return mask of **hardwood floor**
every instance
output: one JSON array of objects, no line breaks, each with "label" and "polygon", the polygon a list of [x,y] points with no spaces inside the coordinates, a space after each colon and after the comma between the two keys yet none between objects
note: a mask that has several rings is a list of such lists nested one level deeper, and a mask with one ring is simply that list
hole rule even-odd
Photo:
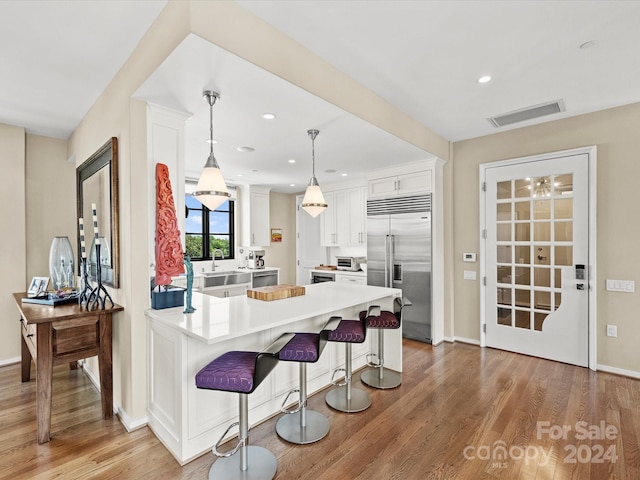
[{"label": "hardwood floor", "polygon": [[[270,449],[278,459],[277,479],[351,480],[356,479],[542,479],[640,479],[640,381],[530,357],[457,343],[436,347],[405,339],[403,384],[394,390],[375,390],[361,385],[357,372],[355,386],[369,391],[374,404],[364,412],[349,415],[334,411],[325,405],[323,392],[310,397],[309,407],[330,417],[331,429],[325,440],[306,446],[291,445],[279,439],[274,432],[276,417],[257,426],[251,431],[250,442]],[[181,468],[147,427],[127,434],[117,419],[102,420],[99,393],[81,370],[54,369],[51,442],[41,445],[36,444],[35,395],[35,373],[29,383],[21,384],[19,364],[0,368],[0,479],[206,479],[214,457],[210,452]]]}]

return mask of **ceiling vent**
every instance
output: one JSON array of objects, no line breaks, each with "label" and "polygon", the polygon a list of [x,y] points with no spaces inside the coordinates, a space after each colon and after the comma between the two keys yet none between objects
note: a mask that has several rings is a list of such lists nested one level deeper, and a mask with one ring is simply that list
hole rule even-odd
[{"label": "ceiling vent", "polygon": [[488,118],[489,122],[496,127],[501,127],[545,116],[565,111],[564,102],[561,100],[551,102],[529,107]]}]

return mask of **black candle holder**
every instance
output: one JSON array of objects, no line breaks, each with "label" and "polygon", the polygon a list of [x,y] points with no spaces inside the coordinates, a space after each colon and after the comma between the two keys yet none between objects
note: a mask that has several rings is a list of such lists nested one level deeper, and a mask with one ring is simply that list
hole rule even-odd
[{"label": "black candle holder", "polygon": [[101,309],[105,310],[105,305],[107,298],[111,303],[112,308],[115,304],[102,283],[101,273],[100,250],[101,245],[97,241],[95,245],[96,253],[96,274],[97,282],[96,286],[92,289],[87,302],[87,309],[92,310],[100,305]]},{"label": "black candle holder", "polygon": [[86,303],[88,307],[89,300],[92,290],[89,279],[87,269],[87,259],[82,257],[81,262],[81,276],[82,274],[81,283],[81,290],[78,299],[78,304],[81,306]]}]

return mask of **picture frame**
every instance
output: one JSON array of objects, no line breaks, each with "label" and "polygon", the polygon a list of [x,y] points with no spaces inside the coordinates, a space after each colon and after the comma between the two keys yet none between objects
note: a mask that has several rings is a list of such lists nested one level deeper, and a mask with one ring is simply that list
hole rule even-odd
[{"label": "picture frame", "polygon": [[27,291],[27,296],[34,297],[44,293],[47,291],[49,281],[49,277],[40,277],[36,276],[32,278]]},{"label": "picture frame", "polygon": [[273,243],[277,243],[282,242],[282,229],[280,228],[272,228],[271,231],[271,242]]}]

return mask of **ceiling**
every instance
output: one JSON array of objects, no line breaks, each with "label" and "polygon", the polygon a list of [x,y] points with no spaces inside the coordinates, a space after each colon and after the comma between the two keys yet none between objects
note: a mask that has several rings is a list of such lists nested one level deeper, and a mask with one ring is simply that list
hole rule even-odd
[{"label": "ceiling", "polygon": [[[240,4],[448,140],[456,141],[640,101],[640,1],[429,1],[237,0]],[[227,180],[274,184],[275,191],[302,191],[310,176],[310,141],[305,132],[309,127],[321,130],[316,142],[317,177],[321,184],[358,177],[366,170],[392,162],[400,163],[430,156],[402,141],[196,37],[188,37],[135,95],[193,115],[187,123],[187,171],[196,175],[207,157],[208,106],[201,96],[202,88],[216,88],[223,96],[214,108],[214,151]],[[0,41],[2,56],[0,83],[0,122],[26,127],[27,132],[66,139],[121,66],[165,4],[166,0],[0,1]],[[497,129],[486,118],[554,100],[562,100],[567,111]],[[278,118],[268,123],[258,115],[272,111]],[[475,81],[482,75],[492,75],[492,81],[482,85]],[[237,152],[237,146],[252,146],[255,152]]]}]

